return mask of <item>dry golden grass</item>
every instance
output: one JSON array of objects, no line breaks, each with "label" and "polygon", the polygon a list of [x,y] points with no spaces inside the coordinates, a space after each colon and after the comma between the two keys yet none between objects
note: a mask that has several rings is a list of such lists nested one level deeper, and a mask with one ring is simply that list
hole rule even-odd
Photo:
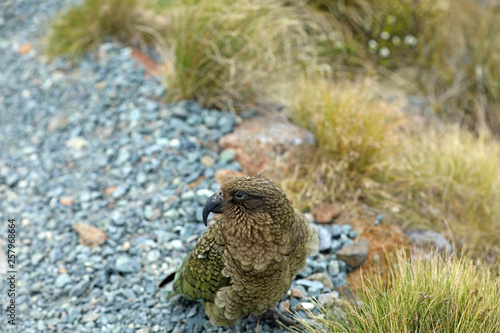
[{"label": "dry golden grass", "polygon": [[385,169],[384,186],[384,195],[377,194],[371,199],[389,209],[395,206],[402,208],[407,223],[412,223],[450,232],[459,246],[474,252],[474,256],[483,257],[488,254],[493,263],[500,254],[500,235],[497,231],[500,227],[500,143],[487,137],[476,137],[455,126],[448,126],[441,132],[429,131],[406,141],[401,154],[394,155]]},{"label": "dry golden grass", "polygon": [[300,161],[288,174],[275,175],[280,185],[301,209],[311,208],[321,203],[355,199],[359,194],[358,189],[367,178],[379,178],[384,174],[383,168],[392,154],[398,151],[400,145],[395,134],[401,116],[397,103],[390,104],[383,100],[377,92],[377,84],[369,80],[364,82],[335,84],[325,77],[317,75],[314,79],[309,77],[298,81],[289,92],[287,100],[292,117],[296,123],[310,130],[316,136],[318,147],[313,158]]},{"label": "dry golden grass", "polygon": [[169,98],[173,100],[193,99],[208,107],[237,110],[244,108],[255,107],[270,101],[271,97],[277,94],[278,84],[288,79],[299,70],[299,60],[313,55],[306,54],[312,50],[307,47],[311,42],[311,35],[322,29],[321,23],[310,19],[313,15],[293,7],[284,7],[277,1],[237,1],[198,2],[196,6],[174,6],[167,11],[172,23],[172,29],[168,36],[169,44],[167,48],[170,52],[166,54],[168,72],[166,82],[170,92]]},{"label": "dry golden grass", "polygon": [[138,46],[150,43],[154,40],[154,35],[165,28],[166,22],[153,11],[151,1],[143,0],[85,0],[81,5],[68,8],[55,19],[50,26],[46,41],[46,53],[49,58],[63,55],[74,58],[99,45],[106,36],[112,36],[130,45]]},{"label": "dry golden grass", "polygon": [[357,291],[357,303],[347,303],[342,315],[338,309],[323,308],[319,304],[320,315],[313,316],[314,320],[300,319],[304,327],[300,332],[385,332],[389,333],[422,332],[475,332],[479,333],[500,331],[500,278],[493,276],[487,267],[474,265],[472,261],[466,257],[454,260],[448,260],[435,256],[425,259],[411,259],[401,251],[398,259],[391,269],[389,275],[390,282],[388,284],[386,278],[376,274],[369,280],[364,280]]}]

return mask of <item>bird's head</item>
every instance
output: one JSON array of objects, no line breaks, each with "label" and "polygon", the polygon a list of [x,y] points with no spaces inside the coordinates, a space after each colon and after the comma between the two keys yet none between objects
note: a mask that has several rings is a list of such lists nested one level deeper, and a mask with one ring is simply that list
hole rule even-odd
[{"label": "bird's head", "polygon": [[293,217],[294,212],[285,194],[271,181],[261,177],[237,177],[224,182],[219,190],[207,200],[203,210],[203,220],[206,226],[210,212],[225,214],[227,218],[247,218],[259,214],[268,213],[274,221],[290,221]]}]

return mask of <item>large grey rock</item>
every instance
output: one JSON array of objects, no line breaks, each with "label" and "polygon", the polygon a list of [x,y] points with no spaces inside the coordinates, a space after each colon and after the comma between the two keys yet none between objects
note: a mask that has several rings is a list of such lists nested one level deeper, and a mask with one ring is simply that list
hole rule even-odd
[{"label": "large grey rock", "polygon": [[336,254],[338,259],[344,261],[348,265],[354,268],[361,266],[365,260],[368,254],[369,250],[369,242],[366,240],[361,240],[361,241],[351,244],[337,251]]},{"label": "large grey rock", "polygon": [[436,249],[439,253],[445,254],[446,253],[450,254],[453,252],[453,248],[451,244],[444,236],[437,232],[430,230],[426,230],[414,229],[406,232],[406,234],[409,238],[411,242],[414,246],[428,252]]}]

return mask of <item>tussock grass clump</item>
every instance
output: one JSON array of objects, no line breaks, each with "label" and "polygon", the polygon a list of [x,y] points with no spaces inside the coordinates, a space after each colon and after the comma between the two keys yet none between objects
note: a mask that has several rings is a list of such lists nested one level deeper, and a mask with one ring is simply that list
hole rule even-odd
[{"label": "tussock grass clump", "polygon": [[121,41],[133,45],[139,45],[152,42],[151,32],[160,31],[164,28],[165,22],[157,17],[152,8],[152,3],[145,0],[86,0],[80,5],[71,7],[56,18],[50,26],[48,35],[46,39],[46,53],[51,58],[62,55],[74,58],[99,45],[103,40],[105,36],[112,36],[117,38]]},{"label": "tussock grass clump", "polygon": [[374,274],[371,279],[365,279],[357,290],[357,303],[346,303],[343,316],[337,310],[319,307],[321,314],[314,317],[315,321],[300,319],[304,327],[303,332],[385,332],[389,333],[422,332],[500,332],[500,278],[492,276],[491,271],[483,266],[475,266],[471,260],[465,257],[454,260],[446,260],[436,256],[425,259],[411,259],[406,255],[399,253],[397,262],[391,267],[389,274],[389,282],[379,274]]},{"label": "tussock grass clump", "polygon": [[400,145],[395,134],[400,117],[399,110],[396,104],[389,104],[377,94],[376,84],[369,81],[364,82],[336,84],[322,76],[306,79],[298,80],[298,84],[292,89],[288,99],[289,107],[292,117],[297,124],[312,131],[317,140],[317,150],[313,156],[296,165],[294,169],[286,173],[286,177],[275,175],[280,185],[300,209],[310,208],[323,202],[343,201],[357,198],[357,190],[367,178],[379,178],[385,173],[381,167],[385,165],[389,157],[398,151]]},{"label": "tussock grass clump", "polygon": [[196,5],[173,7],[168,11],[172,22],[172,28],[168,36],[170,53],[166,56],[168,70],[166,84],[170,91],[169,96],[173,100],[193,99],[208,107],[227,108],[237,111],[242,108],[254,107],[260,103],[269,102],[276,91],[275,87],[277,82],[283,82],[295,75],[301,65],[300,60],[312,55],[304,55],[312,50],[306,46],[311,44],[310,35],[322,29],[321,23],[310,19],[307,8],[300,10],[294,7],[284,6],[278,1],[235,1],[197,1]]},{"label": "tussock grass clump", "polygon": [[458,126],[451,126],[438,133],[432,131],[411,139],[404,143],[405,148],[402,153],[395,156],[387,166],[385,180],[387,193],[391,193],[400,206],[410,210],[408,217],[410,221],[440,229],[448,229],[460,245],[472,251],[482,258],[486,252],[500,255],[500,235],[497,231],[500,227],[500,143],[483,136],[478,138],[469,133],[459,129]]},{"label": "tussock grass clump", "polygon": [[291,107],[294,120],[300,125],[311,130],[317,138],[319,149],[336,160],[346,160],[348,169],[362,175],[375,170],[378,165],[386,159],[388,152],[394,149],[397,144],[394,140],[391,133],[397,124],[398,112],[395,106],[387,103],[375,92],[376,86],[373,82],[335,84],[326,79],[317,78],[301,81],[296,88],[296,94]]}]

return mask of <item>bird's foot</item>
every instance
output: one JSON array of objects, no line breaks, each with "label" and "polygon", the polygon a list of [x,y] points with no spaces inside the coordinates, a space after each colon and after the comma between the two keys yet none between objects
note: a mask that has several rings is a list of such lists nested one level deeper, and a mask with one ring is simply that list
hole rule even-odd
[{"label": "bird's foot", "polygon": [[270,312],[270,314],[275,321],[279,321],[288,326],[295,326],[299,325],[299,322],[289,317],[282,312],[276,307],[274,307],[274,308],[267,311],[266,313]]},{"label": "bird's foot", "polygon": [[240,331],[236,326],[232,326],[230,327],[229,328],[229,332],[232,333],[240,333]]},{"label": "bird's foot", "polygon": [[277,322],[280,322],[288,326],[295,326],[299,324],[298,322],[291,318],[286,315],[279,310],[275,307],[260,315],[256,316],[251,314],[248,317],[248,322],[257,322],[264,319],[271,319]]}]

